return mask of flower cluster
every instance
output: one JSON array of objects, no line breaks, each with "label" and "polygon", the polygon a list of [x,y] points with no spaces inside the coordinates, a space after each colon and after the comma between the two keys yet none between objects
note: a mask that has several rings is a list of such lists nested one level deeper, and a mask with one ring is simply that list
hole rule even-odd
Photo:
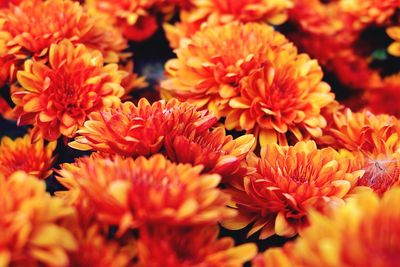
[{"label": "flower cluster", "polygon": [[400,238],[400,109],[398,104],[400,84],[400,2],[396,0],[148,0],[0,0],[0,266],[101,267],[201,267],[281,266],[306,267],[399,266]]},{"label": "flower cluster", "polygon": [[[362,97],[361,102],[375,112],[381,112],[393,114],[399,114],[399,108],[395,105],[398,90],[400,86],[400,80],[398,75],[391,75],[399,72],[398,68],[388,70],[387,66],[398,64],[398,43],[399,35],[398,31],[399,21],[396,14],[400,6],[397,0],[380,1],[374,0],[355,0],[323,1],[315,0],[311,1],[305,0],[296,0],[294,6],[290,11],[289,18],[295,26],[296,30],[288,33],[290,39],[294,41],[300,48],[319,60],[326,70],[334,74],[341,83],[350,89],[356,89],[361,91]],[[360,97],[356,96],[348,103],[355,108],[359,106]]]},{"label": "flower cluster", "polygon": [[264,255],[260,255],[254,259],[253,266],[259,267],[270,266],[333,266],[397,266],[400,262],[397,256],[400,248],[398,245],[400,214],[396,206],[399,202],[400,190],[396,188],[387,192],[380,200],[377,195],[370,192],[366,192],[351,200],[347,205],[342,207],[331,217],[327,217],[315,212],[311,213],[312,226],[303,232],[302,237],[292,244],[289,244],[283,248],[267,250]]}]

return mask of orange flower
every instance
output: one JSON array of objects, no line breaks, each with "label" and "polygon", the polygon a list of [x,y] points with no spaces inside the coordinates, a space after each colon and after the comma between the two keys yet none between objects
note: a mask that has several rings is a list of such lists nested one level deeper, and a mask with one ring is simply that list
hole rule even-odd
[{"label": "orange flower", "polygon": [[127,47],[127,44],[118,31],[101,18],[91,16],[80,6],[78,2],[71,1],[55,0],[44,1],[38,0],[25,0],[18,6],[14,6],[0,11],[0,56],[4,53],[14,55],[21,59],[34,58],[42,58],[46,59],[47,54],[51,44],[58,43],[64,39],[68,39],[72,42],[77,43],[81,43],[92,49],[100,50],[107,61],[117,62],[121,51]]},{"label": "orange flower", "polygon": [[388,27],[386,31],[389,36],[393,39],[395,40],[388,48],[388,52],[393,55],[399,57],[400,57],[400,26],[395,26],[391,27]]},{"label": "orange flower", "polygon": [[143,97],[137,106],[127,101],[119,109],[108,109],[101,112],[95,112],[89,115],[89,119],[79,131],[75,141],[70,143],[71,147],[82,150],[93,149],[102,152],[127,156],[148,156],[160,152],[165,152],[169,159],[178,163],[189,163],[193,165],[203,164],[203,172],[212,173],[218,173],[225,177],[236,175],[240,170],[240,164],[254,145],[254,138],[250,135],[245,135],[235,139],[226,135],[223,127],[218,127],[212,130],[209,129],[216,123],[216,118],[206,112],[197,110],[194,106],[174,100],[168,101],[158,101],[151,105]]},{"label": "orange flower", "polygon": [[381,25],[387,23],[396,12],[396,8],[400,7],[398,0],[387,0],[383,1],[377,0],[348,0],[344,1],[339,1],[339,5],[342,11],[350,14],[360,21],[360,23],[366,24],[370,24]]},{"label": "orange flower", "polygon": [[386,115],[375,115],[366,110],[354,113],[351,110],[347,109],[342,112],[337,112],[334,114],[330,124],[326,129],[323,136],[319,141],[321,144],[330,146],[339,149],[345,149],[348,151],[341,151],[344,155],[352,159],[352,164],[356,170],[362,168],[366,172],[361,179],[359,179],[357,185],[368,186],[378,193],[382,194],[394,185],[399,184],[400,164],[400,141],[399,137],[400,129],[400,123],[396,118]]},{"label": "orange flower", "polygon": [[75,167],[64,166],[60,174],[64,176],[57,179],[62,183],[65,178],[70,182],[78,184],[80,188],[74,190],[78,200],[82,191],[96,210],[99,220],[107,224],[119,225],[119,233],[124,233],[127,229],[137,227],[143,224],[189,225],[212,224],[222,219],[231,217],[236,213],[231,209],[225,207],[230,198],[216,187],[220,181],[220,175],[200,175],[202,167],[181,164],[177,165],[168,161],[161,155],[156,155],[148,159],[141,157],[135,160],[131,158],[124,159],[116,155],[112,159],[92,158],[84,158],[78,161]]},{"label": "orange flower", "polygon": [[103,59],[100,51],[90,51],[83,45],[74,46],[71,42],[66,40],[58,44],[53,44],[50,48],[49,66],[37,61],[27,60],[25,64],[25,70],[17,72],[17,78],[21,87],[12,87],[12,97],[16,105],[15,112],[19,118],[19,124],[34,124],[36,130],[40,131],[47,140],[56,140],[61,134],[67,137],[73,137],[78,127],[83,124],[88,113],[108,107],[119,105],[120,99],[124,94],[124,90],[120,85],[125,72],[119,70],[116,64],[103,65]]},{"label": "orange flower", "polygon": [[218,127],[211,131],[197,131],[192,127],[188,127],[182,132],[176,132],[166,136],[165,143],[166,153],[171,160],[180,163],[189,163],[193,165],[203,165],[203,173],[218,173],[224,178],[224,182],[228,179],[245,174],[245,171],[242,164],[246,156],[252,148],[255,140],[252,135],[245,135],[233,140],[232,136],[226,135],[224,127]]},{"label": "orange flower", "polygon": [[211,27],[222,25],[235,21],[244,22],[267,22],[276,25],[284,23],[287,18],[287,11],[292,5],[291,0],[277,0],[273,1],[263,0],[206,0],[202,1],[191,1],[192,6],[188,6],[186,10],[181,10],[180,17],[182,21],[174,25],[166,24],[164,26],[167,37],[170,42],[171,47],[175,48],[179,47],[180,40],[186,37],[190,37],[198,31],[204,23]]},{"label": "orange flower", "polygon": [[315,212],[310,214],[311,226],[303,232],[301,237],[292,244],[288,244],[283,248],[268,250],[254,260],[253,266],[258,267],[272,266],[281,267],[288,267],[292,266],[303,267],[325,266],[334,267],[368,266],[385,267],[392,267],[399,266],[400,262],[399,256],[400,250],[400,215],[398,207],[400,200],[400,189],[396,188],[387,192],[381,200],[374,193],[367,192],[351,200],[335,212],[331,218]]},{"label": "orange flower", "polygon": [[251,223],[255,222],[248,234],[250,236],[261,229],[260,240],[275,234],[288,237],[293,236],[308,225],[308,213],[312,208],[324,212],[328,212],[333,208],[344,203],[343,199],[349,191],[355,184],[364,171],[351,171],[350,160],[340,156],[338,152],[330,148],[318,150],[313,140],[306,142],[298,142],[295,146],[287,147],[281,147],[275,144],[269,145],[262,149],[260,158],[253,156],[248,158],[249,174],[227,191],[233,196],[234,207],[239,211],[239,216],[223,223],[228,229],[240,229]]},{"label": "orange flower", "polygon": [[106,0],[89,0],[85,2],[91,12],[105,17],[113,24],[120,28],[125,36],[129,39],[135,41],[142,41],[151,37],[155,33],[158,28],[157,17],[158,14],[163,13],[164,8],[168,6],[167,1],[161,0],[139,0],[135,1],[123,0],[114,1]]},{"label": "orange flower", "polygon": [[271,27],[260,24],[231,24],[214,28],[207,28],[194,35],[192,39],[176,50],[178,58],[170,60],[165,67],[169,78],[161,83],[164,97],[174,96],[183,101],[187,101],[201,107],[206,107],[215,113],[218,118],[226,117],[225,126],[229,129],[244,130],[259,135],[262,147],[268,143],[278,142],[283,144],[287,143],[286,134],[291,133],[296,139],[301,140],[310,136],[317,137],[322,134],[321,128],[327,123],[320,113],[321,109],[333,102],[334,96],[330,91],[330,87],[325,83],[321,81],[323,74],[316,61],[312,60],[305,54],[298,55],[296,50],[286,38]]},{"label": "orange flower", "polygon": [[111,154],[117,154],[136,157],[141,155],[146,156],[156,153],[160,150],[164,136],[164,128],[163,113],[165,106],[165,102],[156,102],[153,106],[144,98],[139,101],[138,107],[131,102],[126,102],[116,109],[108,109],[98,112],[91,113],[84,125],[78,132],[79,136],[76,137],[75,141],[68,144],[72,147],[81,150],[89,150],[91,149]]},{"label": "orange flower", "polygon": [[228,237],[217,239],[218,233],[218,227],[214,226],[187,228],[188,227],[175,228],[171,228],[160,226],[155,227],[149,227],[140,232],[139,248],[139,267],[156,267],[160,266],[169,267],[174,267],[178,266],[187,267],[201,266],[214,267],[239,267],[254,257],[257,252],[255,244],[249,243],[234,247],[234,240]]},{"label": "orange flower", "polygon": [[19,170],[24,171],[41,179],[47,178],[52,172],[51,168],[54,160],[52,156],[54,150],[56,146],[56,142],[50,142],[46,147],[42,139],[36,140],[32,140],[32,134],[26,134],[24,137],[13,140],[8,137],[2,137],[0,145],[0,171],[3,175],[8,176],[14,172]]},{"label": "orange flower", "polygon": [[344,148],[350,151],[357,151],[359,150],[366,153],[376,153],[389,151],[394,152],[400,148],[400,143],[396,142],[393,142],[395,137],[400,130],[400,123],[396,118],[385,114],[379,115],[375,115],[368,110],[364,110],[360,112],[352,112],[349,108],[332,114],[332,118],[329,118],[329,124],[324,130],[324,136],[317,140],[321,144],[338,149]]},{"label": "orange flower", "polygon": [[53,198],[46,192],[45,183],[23,172],[17,172],[8,177],[0,174],[0,192],[2,196],[0,199],[0,228],[3,230],[0,238],[0,266],[69,266],[69,262],[67,252],[75,250],[77,247],[76,242],[70,232],[60,224],[61,220],[71,217],[74,213],[73,208],[66,206],[64,202],[60,199]]}]

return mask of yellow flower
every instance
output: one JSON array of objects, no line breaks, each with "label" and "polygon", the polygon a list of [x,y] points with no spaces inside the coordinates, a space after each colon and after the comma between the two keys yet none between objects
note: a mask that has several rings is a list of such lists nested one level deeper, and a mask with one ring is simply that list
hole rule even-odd
[{"label": "yellow flower", "polygon": [[392,267],[399,266],[400,262],[399,254],[400,250],[400,212],[398,208],[400,201],[400,189],[397,187],[385,193],[382,199],[372,192],[366,192],[349,200],[347,204],[341,207],[329,218],[314,211],[310,215],[311,226],[304,231],[299,239],[283,248],[268,250],[254,260],[254,267],[274,266],[278,267],[282,266],[311,267],[315,266],[338,267],[368,266],[381,267]]},{"label": "yellow flower", "polygon": [[61,199],[53,198],[46,192],[44,182],[38,181],[36,177],[30,176],[23,172],[16,172],[10,176],[5,176],[0,173],[0,193],[2,197],[0,199],[0,228],[2,232],[0,236],[0,266],[37,266],[41,265],[52,266],[69,266],[69,261],[67,253],[78,248],[76,242],[70,231],[63,227],[60,222],[74,215],[74,209],[65,205]]}]

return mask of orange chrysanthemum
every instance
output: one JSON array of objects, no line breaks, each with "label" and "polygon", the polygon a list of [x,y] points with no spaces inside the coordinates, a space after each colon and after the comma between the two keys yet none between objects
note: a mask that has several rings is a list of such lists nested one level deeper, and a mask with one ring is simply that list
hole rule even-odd
[{"label": "orange chrysanthemum", "polygon": [[317,137],[322,134],[321,128],[327,123],[320,113],[321,109],[333,102],[334,96],[330,91],[330,86],[321,81],[323,74],[316,61],[312,60],[305,54],[298,55],[295,47],[282,35],[269,26],[260,24],[231,24],[214,28],[207,28],[195,34],[192,39],[176,50],[178,58],[169,61],[165,67],[169,78],[161,83],[164,97],[174,96],[183,101],[187,101],[201,107],[206,107],[215,113],[218,118],[226,117],[225,125],[228,129],[245,130],[260,136],[261,145],[278,141],[283,144],[287,143],[286,134],[291,132],[296,139],[301,140],[310,136]]},{"label": "orange chrysanthemum", "polygon": [[17,78],[21,87],[12,87],[12,97],[16,105],[15,112],[18,117],[19,124],[34,124],[36,130],[40,131],[47,140],[56,140],[61,134],[67,137],[73,137],[76,131],[85,122],[88,113],[108,107],[119,105],[124,92],[120,84],[125,72],[119,70],[116,64],[104,65],[101,52],[88,50],[84,45],[75,46],[70,42],[66,40],[58,44],[53,44],[50,48],[49,66],[40,62],[29,60],[25,62],[25,70],[17,72]]},{"label": "orange chrysanthemum", "polygon": [[381,25],[388,22],[395,13],[396,12],[396,8],[400,7],[400,3],[396,0],[387,0],[383,1],[377,0],[342,0],[338,2],[342,12],[345,12],[350,14],[355,18],[362,24],[370,24]]},{"label": "orange chrysanthemum", "polygon": [[34,141],[31,134],[26,134],[24,137],[13,140],[8,137],[2,137],[0,145],[0,171],[3,175],[8,176],[14,172],[19,170],[24,171],[41,179],[47,178],[52,172],[51,170],[54,159],[52,155],[56,146],[56,142],[52,142],[45,146],[43,139],[36,140]]},{"label": "orange chrysanthemum", "polygon": [[140,0],[136,1],[122,0],[115,1],[105,0],[87,0],[86,4],[89,10],[93,13],[97,13],[108,18],[109,22],[119,27],[127,38],[134,41],[142,41],[152,36],[156,31],[158,29],[157,16],[165,11],[169,11],[170,10],[168,1],[162,0]]},{"label": "orange chrysanthemum", "polygon": [[166,24],[164,26],[168,40],[172,48],[178,48],[181,40],[186,37],[190,37],[198,31],[204,23],[211,27],[227,24],[234,21],[245,22],[267,22],[276,25],[284,23],[287,18],[287,11],[292,5],[292,0],[276,0],[274,1],[262,0],[192,0],[189,8],[181,11],[180,15],[181,21],[174,25]]},{"label": "orange chrysanthemum", "polygon": [[[79,185],[71,193],[76,195],[77,200],[83,192],[95,209],[100,221],[110,224],[119,225],[119,232],[124,233],[127,229],[137,227],[143,224],[187,225],[212,224],[222,219],[231,217],[236,213],[225,206],[230,198],[216,187],[220,181],[220,175],[200,175],[202,167],[181,164],[177,165],[166,160],[163,156],[158,154],[148,159],[141,157],[135,160],[131,158],[124,159],[118,156],[111,158],[83,158],[76,162],[74,167],[63,166],[58,179],[61,183],[67,186]],[[65,178],[69,183],[64,183]]]},{"label": "orange chrysanthemum", "polygon": [[249,243],[234,247],[234,240],[228,237],[217,239],[218,233],[218,227],[214,226],[187,228],[188,227],[176,228],[171,228],[160,226],[155,227],[149,227],[141,232],[138,247],[139,267],[157,267],[161,266],[168,267],[174,267],[178,266],[187,267],[201,266],[214,267],[241,267],[247,261],[253,258],[257,252],[255,244]]},{"label": "orange chrysanthemum", "polygon": [[258,267],[274,266],[279,267],[314,267],[318,266],[341,267],[363,266],[392,267],[399,266],[400,262],[399,254],[400,250],[400,213],[398,207],[400,200],[400,189],[396,188],[387,192],[381,200],[371,192],[367,192],[351,200],[345,205],[337,210],[331,218],[314,212],[310,215],[311,221],[311,226],[303,232],[301,238],[283,248],[277,248],[268,250],[254,260],[253,266]]},{"label": "orange chrysanthemum", "polygon": [[375,153],[384,152],[387,150],[394,152],[400,148],[400,143],[396,142],[393,142],[395,137],[400,130],[400,123],[395,117],[383,114],[381,115],[375,115],[368,110],[364,110],[360,112],[353,112],[349,109],[344,109],[346,110],[336,112],[332,114],[332,118],[329,118],[329,124],[324,130],[324,135],[317,141],[322,145],[330,146],[336,149],[344,148],[350,151],[361,151],[367,153]]},{"label": "orange chrysanthemum", "polygon": [[358,185],[366,186],[370,187],[380,194],[384,193],[392,186],[400,183],[400,141],[399,137],[400,131],[400,122],[394,117],[386,115],[375,115],[366,110],[354,113],[351,110],[347,109],[342,112],[337,112],[334,114],[330,124],[325,130],[324,135],[319,141],[321,145],[327,145],[339,149],[347,149],[342,153],[352,159],[352,165],[357,169],[364,169],[365,173],[362,178],[358,180]]},{"label": "orange chrysanthemum", "polygon": [[78,3],[73,1],[55,0],[44,1],[40,0],[24,0],[20,5],[11,7],[0,11],[0,55],[9,54],[24,60],[32,57],[36,59],[46,60],[50,46],[63,40],[68,39],[72,42],[85,44],[88,48],[99,50],[103,53],[105,60],[109,62],[117,62],[123,49],[127,48],[127,44],[118,30],[114,28],[101,18],[90,16]]},{"label": "orange chrysanthemum", "polygon": [[391,26],[393,27],[389,27],[386,31],[387,33],[395,42],[392,43],[388,48],[388,52],[393,55],[399,57],[400,57],[400,26]]},{"label": "orange chrysanthemum", "polygon": [[189,163],[193,165],[203,164],[203,172],[218,173],[225,177],[234,175],[240,168],[240,164],[254,145],[254,138],[250,135],[245,135],[235,139],[225,133],[224,127],[220,127],[210,130],[218,119],[204,111],[198,111],[194,106],[174,100],[168,101],[158,101],[151,105],[146,99],[140,99],[138,106],[128,102],[124,103],[119,109],[110,109],[90,114],[89,119],[79,131],[77,136],[70,146],[82,150],[91,149],[111,154],[117,154],[125,156],[148,156],[162,151],[171,160],[178,163]]},{"label": "orange chrysanthemum", "polygon": [[243,180],[235,184],[228,191],[233,197],[234,206],[239,212],[239,216],[226,222],[225,226],[231,229],[241,229],[254,221],[254,225],[247,235],[252,234],[261,230],[260,239],[267,238],[275,233],[281,236],[293,236],[308,225],[308,213],[310,209],[316,209],[327,213],[332,208],[343,203],[343,199],[349,191],[355,184],[364,171],[351,171],[350,160],[343,157],[337,152],[330,148],[318,150],[314,141],[301,142],[292,147],[281,147],[275,144],[269,145],[262,149],[260,158],[253,156],[248,158],[249,173]]},{"label": "orange chrysanthemum", "polygon": [[64,202],[60,199],[52,198],[46,191],[44,182],[38,181],[36,177],[29,176],[23,172],[17,172],[9,176],[5,176],[0,173],[0,189],[1,193],[0,204],[0,227],[2,231],[0,238],[0,265],[5,266],[38,266],[42,265],[51,266],[68,266],[69,262],[67,252],[75,250],[77,247],[75,239],[69,231],[60,224],[61,220],[68,218],[74,214],[73,208],[66,206]]}]

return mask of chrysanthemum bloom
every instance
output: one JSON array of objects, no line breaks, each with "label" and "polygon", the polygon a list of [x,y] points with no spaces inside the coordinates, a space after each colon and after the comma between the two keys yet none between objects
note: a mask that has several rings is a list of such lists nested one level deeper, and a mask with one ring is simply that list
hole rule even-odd
[{"label": "chrysanthemum bloom", "polygon": [[79,126],[83,125],[88,113],[112,106],[120,105],[120,98],[125,93],[120,84],[125,72],[119,70],[116,64],[104,65],[101,52],[88,50],[84,45],[75,46],[70,42],[66,40],[59,44],[55,44],[50,47],[49,66],[37,61],[29,60],[25,62],[25,69],[17,73],[18,82],[21,87],[12,87],[12,97],[16,105],[15,112],[18,117],[18,124],[33,124],[36,130],[40,131],[47,140],[55,140],[61,135],[72,138]]},{"label": "chrysanthemum bloom", "polygon": [[196,112],[195,108],[191,108],[186,104],[181,104],[176,101],[171,101],[167,103],[164,101],[158,101],[151,105],[144,97],[139,102],[137,106],[130,102],[126,102],[116,109],[108,109],[90,114],[84,125],[78,132],[79,136],[76,137],[75,141],[68,144],[72,147],[81,150],[95,150],[111,154],[117,154],[125,156],[147,156],[157,153],[162,147],[167,126],[166,125],[167,121],[165,117],[171,111],[177,109],[179,112],[181,106],[193,121],[185,121],[185,123],[192,123],[204,118],[204,122],[210,119],[215,123],[215,119],[200,112]]},{"label": "chrysanthemum bloom", "polygon": [[391,26],[393,27],[389,27],[386,31],[389,36],[393,39],[395,40],[388,48],[388,52],[393,55],[399,57],[400,57],[400,26]]},{"label": "chrysanthemum bloom", "polygon": [[54,159],[52,155],[56,146],[56,142],[51,142],[45,146],[43,139],[36,140],[34,141],[31,134],[26,134],[25,136],[14,140],[8,137],[2,137],[0,145],[0,173],[6,176],[10,175],[14,172],[20,170],[35,176],[41,179],[47,178],[52,172],[51,170]]},{"label": "chrysanthemum bloom", "polygon": [[227,24],[234,21],[237,21],[245,23],[250,22],[267,22],[271,24],[278,25],[284,23],[287,18],[287,10],[292,7],[292,0],[277,0],[273,1],[263,0],[192,0],[188,9],[180,11],[180,15],[181,21],[174,25],[166,24],[164,26],[168,40],[169,40],[171,47],[175,48],[179,47],[179,43],[183,38],[190,37],[198,31],[204,23],[211,27]]},{"label": "chrysanthemum bloom", "polygon": [[319,144],[330,146],[339,149],[345,149],[348,151],[342,151],[343,155],[352,159],[352,165],[357,169],[361,169],[365,170],[365,174],[358,181],[357,185],[366,186],[370,187],[379,194],[383,193],[393,186],[399,183],[400,167],[400,141],[399,137],[400,131],[400,122],[394,117],[387,115],[375,115],[366,110],[359,112],[353,112],[346,108],[344,111],[335,113],[324,133],[323,137],[319,139]]},{"label": "chrysanthemum bloom", "polygon": [[0,238],[0,264],[3,266],[38,266],[42,265],[51,266],[69,266],[69,262],[67,252],[75,250],[77,247],[76,242],[71,233],[59,223],[62,220],[74,215],[74,209],[68,206],[60,199],[52,198],[46,191],[46,187],[44,182],[38,181],[36,177],[29,176],[23,172],[17,172],[9,176],[5,176],[0,173],[0,189],[2,197],[0,199],[0,227],[2,231]]},{"label": "chrysanthemum bloom", "polygon": [[98,13],[104,16],[108,17],[109,22],[119,27],[127,38],[134,41],[142,41],[152,36],[158,28],[157,16],[163,13],[165,7],[170,11],[168,1],[160,0],[139,0],[135,1],[123,0],[114,1],[106,0],[90,0],[86,1],[87,8],[93,13]]},{"label": "chrysanthemum bloom", "polygon": [[398,207],[400,200],[400,189],[396,188],[387,192],[381,200],[373,193],[367,192],[351,200],[345,205],[337,210],[331,218],[314,212],[310,215],[311,221],[311,226],[303,232],[301,238],[283,248],[268,250],[254,260],[254,267],[276,266],[277,267],[302,266],[312,267],[316,266],[341,267],[361,266],[394,267],[399,266],[400,262],[399,254],[400,250],[400,213]]},{"label": "chrysanthemum bloom", "polygon": [[254,225],[247,235],[251,235],[261,230],[260,240],[275,234],[288,237],[293,236],[308,225],[308,210],[315,209],[324,212],[328,212],[335,207],[344,203],[344,198],[351,188],[353,188],[363,171],[352,171],[349,160],[343,157],[336,151],[330,148],[318,150],[315,143],[311,141],[306,142],[300,141],[295,146],[281,147],[275,144],[271,144],[262,149],[260,158],[251,155],[248,160],[249,173],[241,183],[234,184],[228,191],[233,197],[234,206],[239,212],[239,216],[225,222],[224,226],[230,229],[241,229],[254,221]]},{"label": "chrysanthemum bloom", "polygon": [[[168,161],[161,155],[157,154],[149,159],[141,157],[135,160],[131,158],[124,159],[117,155],[112,158],[84,158],[77,162],[77,166],[61,174],[65,177],[72,177],[80,187],[81,192],[85,194],[89,201],[95,208],[99,220],[105,223],[119,226],[119,233],[124,233],[127,229],[137,227],[143,224],[187,225],[212,224],[225,218],[231,218],[236,212],[226,207],[230,197],[219,190],[217,186],[221,179],[219,175],[200,175],[202,167],[189,165],[175,164]],[[58,177],[62,184],[64,178]]]},{"label": "chrysanthemum bloom", "polygon": [[338,4],[343,12],[349,13],[361,23],[364,24],[368,24],[381,25],[387,22],[396,12],[396,8],[400,7],[398,0],[388,0],[384,1],[376,0],[340,0]]},{"label": "chrysanthemum bloom", "polygon": [[375,115],[368,110],[364,110],[360,112],[353,112],[349,109],[344,109],[346,110],[336,112],[332,114],[333,118],[328,118],[329,122],[328,126],[324,129],[324,133],[322,137],[317,140],[322,145],[330,146],[336,149],[344,148],[350,151],[377,152],[384,152],[386,149],[386,145],[390,151],[394,152],[400,148],[400,142],[392,142],[398,138],[394,136],[400,133],[400,123],[395,117],[383,114],[381,115]]},{"label": "chrysanthemum bloom", "polygon": [[75,141],[70,143],[71,147],[83,150],[95,150],[111,154],[118,154],[124,156],[148,156],[160,152],[165,153],[170,160],[179,163],[189,163],[193,165],[203,164],[204,168],[202,172],[217,173],[225,177],[234,175],[240,168],[241,163],[254,144],[254,138],[250,135],[244,135],[236,139],[226,134],[223,127],[211,128],[216,122],[216,118],[205,111],[198,111],[195,106],[175,100],[165,101],[158,101],[151,105],[146,99],[140,99],[138,106],[126,101],[119,109],[109,109],[99,112],[95,112],[89,115],[89,119],[79,131]]},{"label": "chrysanthemum bloom", "polygon": [[321,130],[326,124],[325,120],[320,114],[320,110],[326,106],[334,100],[334,95],[330,91],[329,85],[321,81],[323,74],[316,61],[312,60],[305,54],[298,55],[295,47],[281,34],[277,32],[269,25],[251,24],[230,24],[214,28],[207,28],[195,34],[191,39],[176,50],[178,58],[170,60],[165,67],[169,78],[161,83],[164,97],[174,96],[183,101],[187,101],[201,107],[205,107],[214,112],[218,118],[226,117],[225,125],[228,129],[245,130],[260,136],[261,145],[275,142],[286,143],[286,134],[291,133],[296,139],[301,140],[310,136],[316,137],[321,135]]},{"label": "chrysanthemum bloom", "polygon": [[234,247],[234,239],[227,237],[218,239],[218,227],[214,226],[188,228],[188,227],[173,228],[159,226],[155,227],[150,227],[141,230],[138,247],[139,267],[157,267],[161,266],[170,267],[180,266],[191,267],[197,266],[218,267],[241,267],[247,261],[251,260],[257,252],[257,248],[255,244],[249,243]]},{"label": "chrysanthemum bloom", "polygon": [[242,165],[245,158],[255,143],[255,138],[251,135],[243,135],[234,140],[231,135],[226,136],[224,127],[218,127],[211,131],[199,131],[190,126],[180,133],[173,133],[165,137],[165,147],[168,158],[175,162],[182,163],[189,163],[193,165],[204,165],[203,173],[218,173],[224,178],[228,178],[243,174],[246,172]]},{"label": "chrysanthemum bloom", "polygon": [[0,55],[6,54],[15,55],[20,59],[24,60],[32,57],[36,59],[46,60],[50,46],[63,40],[68,38],[71,42],[84,44],[89,48],[101,51],[106,61],[111,62],[118,62],[120,52],[128,46],[126,42],[119,31],[111,26],[101,18],[90,16],[79,4],[79,2],[58,0],[40,1],[42,0],[25,0],[20,5],[11,7],[0,11]]}]

